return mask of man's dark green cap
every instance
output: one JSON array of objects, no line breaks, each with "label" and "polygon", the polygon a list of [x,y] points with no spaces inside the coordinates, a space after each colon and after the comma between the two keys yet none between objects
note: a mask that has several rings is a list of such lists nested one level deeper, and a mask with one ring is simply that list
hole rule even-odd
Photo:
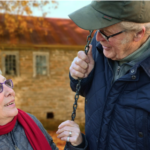
[{"label": "man's dark green cap", "polygon": [[93,1],[88,5],[76,11],[69,15],[70,19],[74,21],[79,27],[84,29],[87,30],[96,30],[98,29],[107,27],[120,22],[122,21],[126,21],[139,23],[143,23],[150,22],[150,1],[147,1],[143,0],[141,1]]}]

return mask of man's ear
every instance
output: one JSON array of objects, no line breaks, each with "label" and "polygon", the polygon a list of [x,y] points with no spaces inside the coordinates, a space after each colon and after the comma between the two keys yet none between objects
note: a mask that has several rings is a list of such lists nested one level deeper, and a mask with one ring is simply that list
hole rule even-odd
[{"label": "man's ear", "polygon": [[144,26],[143,26],[141,30],[135,34],[134,41],[137,42],[139,41],[144,37],[145,33],[146,30]]}]

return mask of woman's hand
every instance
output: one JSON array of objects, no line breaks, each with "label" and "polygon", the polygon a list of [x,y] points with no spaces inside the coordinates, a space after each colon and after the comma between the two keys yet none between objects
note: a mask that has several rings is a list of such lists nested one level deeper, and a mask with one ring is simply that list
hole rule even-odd
[{"label": "woman's hand", "polygon": [[83,141],[81,132],[78,124],[77,124],[73,121],[68,120],[66,121],[61,123],[58,127],[58,131],[55,133],[59,135],[58,136],[56,136],[62,140],[62,141],[66,141],[71,143],[73,146],[77,146],[81,144],[82,142]]}]

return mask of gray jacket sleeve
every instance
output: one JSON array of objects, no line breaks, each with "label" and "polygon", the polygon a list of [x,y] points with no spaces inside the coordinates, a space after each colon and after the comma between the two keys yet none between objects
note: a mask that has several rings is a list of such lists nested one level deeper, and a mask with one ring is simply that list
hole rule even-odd
[{"label": "gray jacket sleeve", "polygon": [[28,114],[34,121],[38,126],[46,138],[52,149],[53,150],[60,150],[56,147],[55,143],[54,143],[52,138],[47,132],[39,120],[34,116],[28,113]]}]

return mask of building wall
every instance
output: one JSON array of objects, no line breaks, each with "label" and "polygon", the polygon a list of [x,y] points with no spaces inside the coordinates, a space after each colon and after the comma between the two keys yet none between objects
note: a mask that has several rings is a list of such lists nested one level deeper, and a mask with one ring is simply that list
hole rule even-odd
[{"label": "building wall", "polygon": [[[14,89],[16,93],[16,103],[17,107],[23,110],[36,116],[43,124],[47,129],[56,129],[61,122],[66,120],[70,120],[73,108],[72,108],[74,101],[74,97],[75,93],[71,91],[70,87],[69,76],[69,68],[73,59],[77,54],[80,49],[78,48],[58,47],[60,48],[54,47],[44,48],[40,47],[36,48],[31,47],[23,48],[14,47],[4,48],[0,50],[1,57],[0,64],[0,68],[3,68],[2,59],[4,56],[3,52],[12,51],[19,51],[19,76],[6,76],[6,78],[11,78],[14,83]],[[33,52],[49,52],[49,76],[33,76]],[[80,96],[78,103],[77,113],[75,121],[80,124],[81,128],[84,128],[84,98]],[[47,118],[47,113],[53,113],[54,117],[50,119]]]}]

